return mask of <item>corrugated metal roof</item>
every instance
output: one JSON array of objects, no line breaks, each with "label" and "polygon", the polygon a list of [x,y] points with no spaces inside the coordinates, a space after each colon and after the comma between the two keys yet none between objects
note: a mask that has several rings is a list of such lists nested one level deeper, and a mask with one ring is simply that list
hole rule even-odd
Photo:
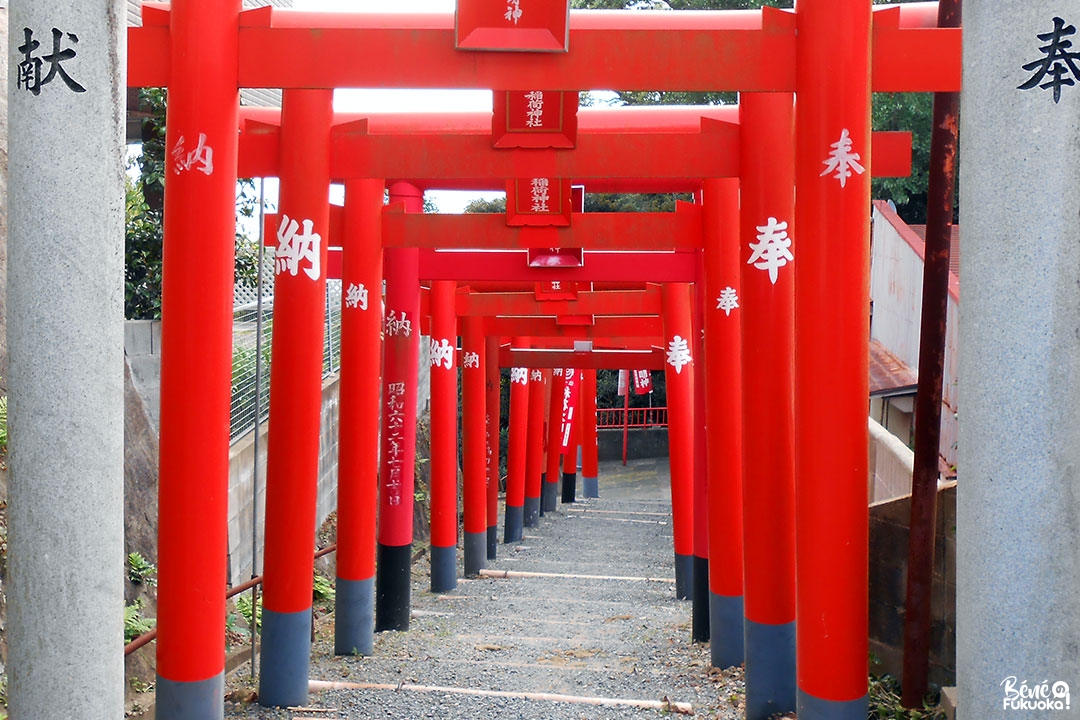
[{"label": "corrugated metal roof", "polygon": [[872,339],[870,342],[869,373],[870,397],[884,397],[915,394],[917,386],[917,379],[915,375],[907,365],[878,341]]},{"label": "corrugated metal roof", "polygon": [[[951,226],[950,251],[950,271],[958,280],[959,274],[960,252],[960,226],[955,224]],[[925,242],[926,236],[926,225],[910,225],[911,229]]]}]

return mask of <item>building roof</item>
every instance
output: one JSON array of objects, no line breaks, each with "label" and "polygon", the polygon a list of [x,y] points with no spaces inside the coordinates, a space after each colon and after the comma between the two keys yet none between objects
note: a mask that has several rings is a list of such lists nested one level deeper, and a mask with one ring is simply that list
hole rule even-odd
[{"label": "building roof", "polygon": [[[909,225],[902,220],[888,202],[883,200],[876,200],[872,203],[874,209],[883,216],[917,254],[919,258],[925,260],[925,241],[926,225]],[[960,226],[953,224],[951,228],[949,293],[955,300],[959,300]]]},{"label": "building roof", "polygon": [[869,370],[870,397],[893,397],[901,395],[915,395],[917,388],[917,377],[907,365],[878,341],[871,338],[870,343]]},{"label": "building roof", "polygon": [[[957,278],[957,283],[959,276],[960,250],[960,230],[959,226],[955,224],[951,226],[950,249],[950,273]],[[925,243],[926,233],[926,225],[911,225],[909,226]]]}]

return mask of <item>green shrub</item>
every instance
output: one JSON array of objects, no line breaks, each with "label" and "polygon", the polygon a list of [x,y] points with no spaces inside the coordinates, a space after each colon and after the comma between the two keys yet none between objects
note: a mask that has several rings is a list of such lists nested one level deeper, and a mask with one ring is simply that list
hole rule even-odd
[{"label": "green shrub", "polygon": [[155,565],[147,560],[139,552],[132,552],[127,556],[128,570],[128,577],[131,583],[138,585],[142,584],[151,587],[156,586],[157,579],[156,578],[157,569]]},{"label": "green shrub", "polygon": [[125,606],[124,613],[124,633],[125,643],[129,643],[136,638],[153,629],[156,623],[155,619],[144,617],[142,613],[143,605],[143,600],[140,598],[131,604]]},{"label": "green shrub", "polygon": [[257,632],[261,632],[262,596],[260,595],[253,611],[251,594],[245,593],[236,597],[236,608],[238,613],[244,618],[247,623],[249,628],[252,626],[252,618],[254,613],[254,625]]}]

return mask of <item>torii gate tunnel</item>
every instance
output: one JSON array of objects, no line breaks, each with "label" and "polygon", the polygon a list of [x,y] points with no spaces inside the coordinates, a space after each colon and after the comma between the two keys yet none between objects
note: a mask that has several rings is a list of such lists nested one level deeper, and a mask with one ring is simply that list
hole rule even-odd
[{"label": "torii gate tunnel", "polygon": [[[239,175],[282,177],[275,251],[276,287],[267,486],[264,617],[260,702],[302,706],[307,697],[324,287],[332,265],[343,280],[337,653],[370,653],[372,631],[408,628],[417,373],[422,314],[432,340],[433,589],[456,584],[456,445],[452,417],[457,367],[462,367],[465,409],[465,569],[475,573],[494,552],[492,468],[492,370],[498,367],[604,367],[587,347],[618,349],[622,365],[665,368],[670,382],[675,558],[685,595],[692,576],[706,574],[714,665],[747,664],[748,716],[796,710],[802,720],[867,716],[867,396],[870,175],[907,174],[906,138],[870,133],[870,91],[957,91],[960,84],[960,30],[936,28],[937,2],[872,7],[871,0],[796,0],[795,9],[709,12],[569,11],[567,1],[458,0],[456,15],[304,13],[267,7],[243,12],[240,0],[143,5],[143,27],[129,29],[129,86],[168,86],[167,148],[171,164],[165,208],[159,554],[158,717],[168,720],[222,718],[235,182]],[[335,116],[331,90],[344,87],[483,88],[495,92],[492,116]],[[543,415],[544,391],[523,391],[513,403],[511,462],[521,469],[509,539],[547,498],[536,483],[544,437],[523,432]],[[592,88],[741,92],[740,107],[577,111],[576,92]],[[591,191],[691,191],[697,201],[670,214],[592,216],[573,211],[571,185]],[[423,189],[507,189],[505,217],[429,217],[421,215]],[[240,87],[284,89],[281,112],[239,110]],[[330,212],[330,180],[345,181],[345,209]],[[559,466],[549,434],[546,482]],[[641,291],[637,315],[617,307]],[[557,398],[549,398],[548,424],[560,423]],[[420,282],[431,287],[424,313]]]}]

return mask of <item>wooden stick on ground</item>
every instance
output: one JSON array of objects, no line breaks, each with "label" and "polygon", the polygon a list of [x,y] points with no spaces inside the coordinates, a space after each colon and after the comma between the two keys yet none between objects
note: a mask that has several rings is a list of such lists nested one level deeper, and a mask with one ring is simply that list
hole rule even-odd
[{"label": "wooden stick on ground", "polygon": [[693,715],[691,703],[669,701],[666,697],[662,700],[642,700],[562,695],[564,694],[500,691],[405,684],[359,683],[349,682],[309,680],[309,689],[314,692],[326,690],[352,689],[375,690],[406,691],[430,693],[448,693],[487,697],[494,697],[570,703],[596,706],[627,707],[658,710],[688,715]]}]

